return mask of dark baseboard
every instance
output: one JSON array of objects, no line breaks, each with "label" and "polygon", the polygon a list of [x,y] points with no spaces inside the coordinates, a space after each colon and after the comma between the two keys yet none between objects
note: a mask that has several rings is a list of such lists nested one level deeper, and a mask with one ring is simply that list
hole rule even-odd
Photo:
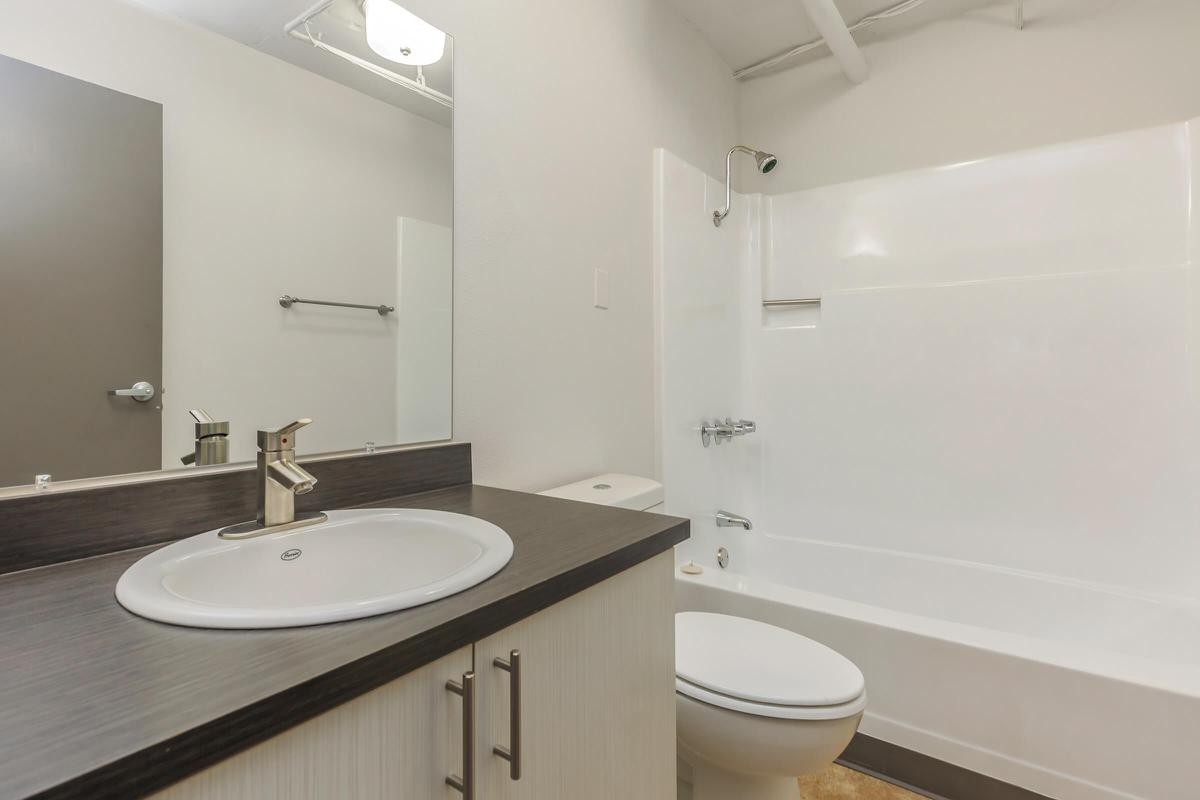
[{"label": "dark baseboard", "polygon": [[[238,469],[149,477],[145,480],[71,491],[49,491],[44,494],[0,498],[0,574],[169,541],[252,518],[257,514],[254,464]],[[472,483],[470,443],[449,443],[438,445],[299,461],[320,481],[312,492],[297,498],[297,511],[357,506],[389,498]]]},{"label": "dark baseboard", "polygon": [[858,732],[838,761],[840,764],[937,800],[1053,800],[1046,796]]}]

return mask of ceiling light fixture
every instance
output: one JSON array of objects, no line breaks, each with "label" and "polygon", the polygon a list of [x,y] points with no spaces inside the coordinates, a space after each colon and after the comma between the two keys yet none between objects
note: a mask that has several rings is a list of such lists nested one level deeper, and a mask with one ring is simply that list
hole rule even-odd
[{"label": "ceiling light fixture", "polygon": [[446,34],[390,0],[364,0],[363,8],[366,24],[365,28],[367,44],[378,55],[393,62],[413,66],[426,66],[441,61],[445,50]]}]

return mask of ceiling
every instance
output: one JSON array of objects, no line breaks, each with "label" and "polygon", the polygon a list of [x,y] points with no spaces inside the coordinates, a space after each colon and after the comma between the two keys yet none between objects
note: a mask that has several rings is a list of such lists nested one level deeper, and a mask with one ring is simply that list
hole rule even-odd
[{"label": "ceiling", "polygon": [[[315,5],[316,0],[133,0],[142,5],[183,19],[386,102],[446,126],[450,125],[453,112],[437,103],[308,44],[285,35],[283,26]],[[313,33],[322,33],[326,42],[407,77],[416,78],[416,69],[389,62],[370,51],[360,30],[350,28],[351,23],[361,25],[362,19],[356,0],[338,0],[331,8],[314,18],[312,25]],[[446,54],[439,63],[423,68],[429,87],[452,96],[453,39],[447,41]]]},{"label": "ceiling", "polygon": [[[667,0],[681,15],[695,26],[732,69],[739,69],[803,43],[820,38],[820,34],[812,24],[800,0]],[[968,10],[1011,0],[929,0],[924,4],[905,14],[854,33],[860,44],[882,36],[894,35],[937,19],[954,16]],[[834,0],[847,24],[851,25],[864,17],[896,5],[900,0]],[[828,56],[823,48],[813,52],[807,59]],[[793,66],[806,60],[802,57],[783,66]]]},{"label": "ceiling", "polygon": [[[452,111],[283,33],[284,25],[313,6],[316,0],[132,0],[143,5],[183,19],[448,127]],[[799,0],[665,0],[694,25],[729,66],[735,70],[820,37]],[[357,0],[336,0],[334,6],[314,19],[312,31],[322,33],[326,42],[412,78],[416,69],[389,63],[370,52],[360,31],[350,26],[362,23]],[[1011,4],[1013,0],[929,0],[912,11],[854,33],[860,43],[897,35],[927,23],[985,6]],[[848,25],[894,5],[900,0],[834,0]],[[446,58],[424,70],[430,87],[452,96],[453,39],[448,42]],[[787,68],[828,55],[822,47],[784,63],[778,68]]]}]

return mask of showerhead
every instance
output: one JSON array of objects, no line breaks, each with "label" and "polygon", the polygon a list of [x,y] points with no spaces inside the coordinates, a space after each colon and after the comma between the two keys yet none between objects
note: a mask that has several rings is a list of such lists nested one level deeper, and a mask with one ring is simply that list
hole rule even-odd
[{"label": "showerhead", "polygon": [[778,164],[778,160],[775,155],[756,150],[754,154],[758,170],[764,175],[772,171]]}]

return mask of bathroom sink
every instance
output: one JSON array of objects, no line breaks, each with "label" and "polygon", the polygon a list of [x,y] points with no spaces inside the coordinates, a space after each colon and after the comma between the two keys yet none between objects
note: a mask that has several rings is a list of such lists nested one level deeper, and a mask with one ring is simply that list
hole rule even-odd
[{"label": "bathroom sink", "polygon": [[175,542],[143,557],[123,574],[116,585],[116,600],[135,614],[163,622],[203,628],[281,628],[349,620],[391,612],[438,600],[481,583],[507,565],[513,551],[512,539],[499,527],[474,517],[442,511],[412,509],[330,510],[327,522],[241,540],[221,539],[215,530]]}]

